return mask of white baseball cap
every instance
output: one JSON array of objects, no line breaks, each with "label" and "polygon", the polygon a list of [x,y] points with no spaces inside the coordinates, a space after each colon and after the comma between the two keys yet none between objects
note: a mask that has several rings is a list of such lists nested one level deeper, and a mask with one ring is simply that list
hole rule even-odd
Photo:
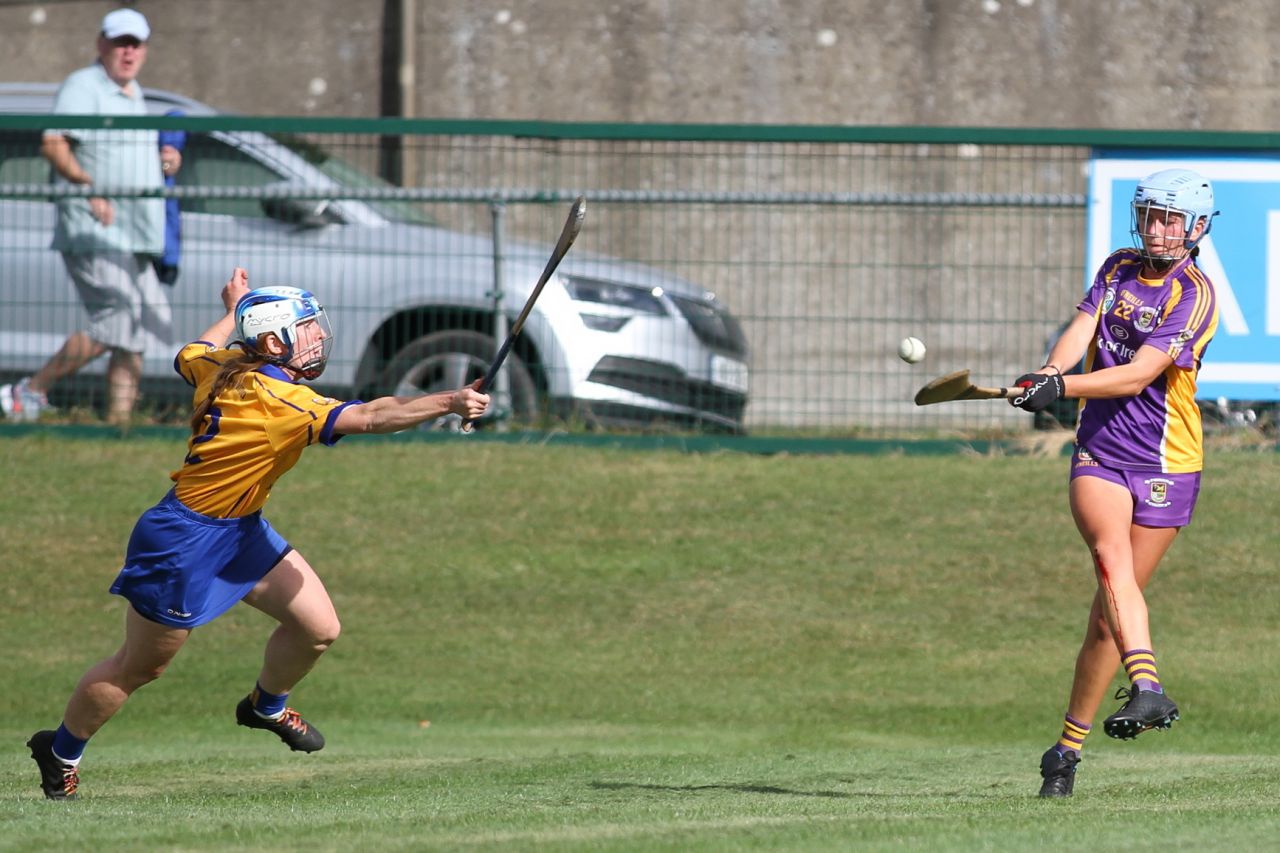
[{"label": "white baseball cap", "polygon": [[141,13],[129,8],[120,8],[106,14],[102,22],[101,32],[108,39],[113,39],[125,36],[131,36],[143,42],[148,41],[150,34],[150,28],[146,19]]}]

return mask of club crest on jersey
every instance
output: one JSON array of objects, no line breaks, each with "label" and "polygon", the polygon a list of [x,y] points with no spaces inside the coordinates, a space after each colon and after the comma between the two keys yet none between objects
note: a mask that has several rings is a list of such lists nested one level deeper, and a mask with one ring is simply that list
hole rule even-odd
[{"label": "club crest on jersey", "polygon": [[1154,306],[1150,306],[1139,309],[1135,322],[1135,327],[1140,330],[1146,332],[1150,332],[1157,325],[1156,320],[1158,308]]},{"label": "club crest on jersey", "polygon": [[1104,314],[1108,313],[1114,304],[1116,296],[1116,291],[1114,287],[1108,287],[1105,293],[1101,309]]},{"label": "club crest on jersey", "polygon": [[1149,487],[1149,494],[1145,503],[1150,506],[1160,508],[1166,507],[1172,505],[1168,498],[1168,492],[1173,483],[1171,480],[1156,478],[1144,481]]}]

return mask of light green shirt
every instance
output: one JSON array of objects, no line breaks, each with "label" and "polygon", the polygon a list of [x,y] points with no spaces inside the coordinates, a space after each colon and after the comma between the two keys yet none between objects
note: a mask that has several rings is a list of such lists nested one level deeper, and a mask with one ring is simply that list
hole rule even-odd
[{"label": "light green shirt", "polygon": [[[164,199],[110,198],[115,210],[114,222],[106,227],[92,217],[87,198],[66,198],[58,201],[58,216],[52,248],[76,254],[113,251],[160,255],[164,248]],[[163,187],[158,147],[158,135],[156,130],[101,130],[67,129],[54,131],[72,141],[74,155],[95,186],[136,187]],[[101,64],[97,63],[69,74],[57,92],[53,112],[59,114],[146,115],[147,111],[141,88],[134,80],[131,96],[110,78]],[[56,183],[67,183],[61,176],[55,176]]]}]

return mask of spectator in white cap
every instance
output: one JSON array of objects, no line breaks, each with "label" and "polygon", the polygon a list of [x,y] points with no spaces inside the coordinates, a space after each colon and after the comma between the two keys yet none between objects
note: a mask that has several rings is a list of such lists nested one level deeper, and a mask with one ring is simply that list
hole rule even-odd
[{"label": "spectator in white cap", "polygon": [[[52,247],[59,250],[89,318],[87,329],[73,333],[37,373],[11,385],[0,386],[0,407],[7,418],[34,422],[48,406],[46,391],[58,381],[107,353],[107,419],[122,426],[130,421],[137,396],[145,342],[151,337],[170,344],[172,326],[169,300],[154,271],[151,258],[165,253],[165,211],[163,198],[93,196],[60,198]],[[158,188],[181,167],[181,153],[172,146],[159,146],[156,130],[55,129],[44,132],[42,154],[52,163],[57,183],[122,188]],[[135,9],[119,8],[105,15],[97,39],[98,61],[69,75],[58,90],[53,110],[55,114],[147,115],[145,97],[136,79],[146,60],[151,30],[145,17]]]},{"label": "spectator in white cap", "polygon": [[125,36],[130,36],[142,43],[147,42],[150,36],[150,28],[145,16],[135,10],[127,8],[123,8],[112,11],[105,16],[102,23],[101,35],[110,41]]}]

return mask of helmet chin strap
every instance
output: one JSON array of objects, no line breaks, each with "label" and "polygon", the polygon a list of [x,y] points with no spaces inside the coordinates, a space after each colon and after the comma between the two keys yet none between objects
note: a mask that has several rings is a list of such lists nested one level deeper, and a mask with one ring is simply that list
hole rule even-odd
[{"label": "helmet chin strap", "polygon": [[[319,377],[324,371],[327,361],[324,343],[315,343],[304,352],[311,353],[319,350],[318,354],[310,358],[300,366],[292,365],[287,365],[305,379],[313,380]],[[289,360],[292,361],[294,347],[290,347],[291,352]]]},{"label": "helmet chin strap", "polygon": [[291,369],[297,370],[302,377],[308,380],[313,380],[319,377],[323,373],[325,366],[325,361],[322,359],[313,359],[305,364],[300,368],[295,367]]},{"label": "helmet chin strap", "polygon": [[286,352],[282,355],[275,355],[257,346],[240,341],[234,343],[268,363],[293,372],[308,380],[313,380],[322,375],[327,363],[327,358],[323,351],[323,345],[316,345],[310,349],[321,348],[321,354],[310,359],[300,366],[291,363],[295,356],[295,345],[285,344],[276,336],[281,345],[286,347]]}]

